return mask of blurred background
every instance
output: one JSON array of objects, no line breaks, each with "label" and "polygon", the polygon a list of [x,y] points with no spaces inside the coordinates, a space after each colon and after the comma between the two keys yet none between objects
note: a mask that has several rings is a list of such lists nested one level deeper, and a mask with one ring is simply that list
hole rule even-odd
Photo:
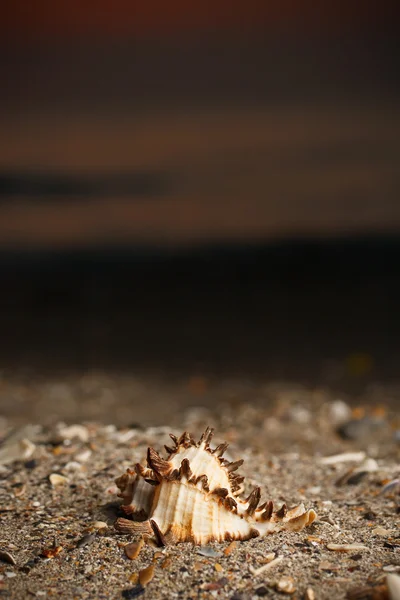
[{"label": "blurred background", "polygon": [[[15,0],[3,9],[0,21],[0,366],[2,370],[2,412],[9,416],[41,419],[60,410],[72,395],[66,382],[90,380],[102,390],[118,385],[112,400],[107,395],[84,416],[117,419],[120,397],[143,416],[143,386],[159,382],[159,399],[171,381],[182,382],[182,403],[206,396],[212,382],[294,381],[359,391],[376,381],[392,382],[398,378],[400,326],[400,123],[397,8],[393,2],[336,1],[330,4],[307,1],[235,0],[135,3],[126,0],[56,3],[38,0],[30,8],[21,0]],[[55,381],[64,383],[48,392],[33,393],[36,382]],[[128,378],[131,384],[125,396],[118,386]],[[77,404],[64,417],[77,418]]]}]

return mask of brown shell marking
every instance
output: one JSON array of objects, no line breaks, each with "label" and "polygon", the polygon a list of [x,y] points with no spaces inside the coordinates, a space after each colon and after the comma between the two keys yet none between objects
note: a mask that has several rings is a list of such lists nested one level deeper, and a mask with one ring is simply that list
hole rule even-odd
[{"label": "brown shell marking", "polygon": [[197,444],[190,434],[185,432],[178,438],[170,434],[174,447],[165,446],[169,456],[164,460],[152,447],[147,450],[147,467],[137,464],[134,471],[130,470],[116,480],[123,503],[122,508],[125,514],[131,516],[134,520],[119,518],[114,525],[120,533],[153,535],[159,545],[188,541],[198,544],[204,544],[212,540],[216,541],[246,539],[283,530],[298,531],[311,524],[317,516],[312,509],[306,511],[302,504],[288,511],[285,503],[275,512],[271,500],[259,506],[261,493],[257,486],[246,499],[239,498],[244,478],[235,473],[244,460],[230,462],[222,457],[229,444],[224,443],[211,450],[210,444],[214,430],[207,428]]}]

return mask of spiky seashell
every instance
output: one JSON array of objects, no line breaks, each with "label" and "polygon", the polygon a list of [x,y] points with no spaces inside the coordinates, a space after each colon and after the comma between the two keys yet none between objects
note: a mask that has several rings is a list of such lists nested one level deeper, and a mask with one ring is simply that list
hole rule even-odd
[{"label": "spiky seashell", "polygon": [[152,534],[160,545],[188,541],[198,544],[205,544],[210,541],[243,540],[284,530],[298,531],[315,521],[316,515],[312,509],[306,511],[303,504],[289,510],[284,503],[279,510],[274,511],[272,500],[260,505],[260,488],[256,487],[245,500],[241,496],[243,478],[235,472],[244,461],[229,462],[222,456],[229,444],[221,444],[212,450],[209,446],[214,430],[207,428],[197,444],[189,433],[184,432],[179,439],[172,435],[173,447],[166,447],[168,458],[164,460],[152,447],[148,448],[146,468],[139,464],[116,480],[123,502],[122,511],[134,520],[121,518],[116,521],[115,528],[122,533]]}]

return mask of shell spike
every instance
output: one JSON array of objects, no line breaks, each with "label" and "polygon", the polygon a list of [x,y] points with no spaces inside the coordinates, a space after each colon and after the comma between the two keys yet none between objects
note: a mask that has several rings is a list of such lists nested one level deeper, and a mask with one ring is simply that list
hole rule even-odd
[{"label": "shell spike", "polygon": [[179,470],[179,474],[180,478],[185,477],[188,481],[190,480],[192,476],[192,472],[190,466],[189,460],[186,458],[182,461],[181,466]]},{"label": "shell spike", "polygon": [[225,443],[219,444],[212,452],[215,456],[220,457],[222,457],[229,445],[226,441]]},{"label": "shell spike", "polygon": [[269,521],[270,520],[273,513],[273,502],[271,501],[269,501],[266,506],[264,511],[261,515],[261,520],[265,521]]},{"label": "shell spike", "polygon": [[217,488],[215,488],[212,493],[220,497],[221,498],[225,498],[229,495],[229,491],[225,488],[219,487]]},{"label": "shell spike", "polygon": [[248,505],[247,509],[246,510],[247,514],[251,516],[253,515],[259,503],[261,496],[261,491],[260,487],[256,487],[251,493],[247,499]]},{"label": "shell spike", "polygon": [[182,446],[186,448],[188,448],[191,444],[191,438],[190,434],[186,431],[185,430],[178,440],[178,446]]},{"label": "shell spike", "polygon": [[224,506],[229,510],[232,512],[236,512],[237,510],[237,503],[235,499],[230,496],[228,496],[224,501]]},{"label": "shell spike", "polygon": [[230,472],[236,471],[243,463],[245,461],[242,459],[239,460],[228,464],[226,466],[227,471]]},{"label": "shell spike", "polygon": [[161,457],[153,448],[149,447],[147,455],[147,462],[149,466],[155,473],[161,477],[167,477],[171,470],[171,466],[169,462],[161,458]]},{"label": "shell spike", "polygon": [[287,512],[287,507],[285,503],[284,503],[278,511],[276,511],[275,515],[277,519],[282,519],[286,516]]},{"label": "shell spike", "polygon": [[214,429],[209,427],[207,427],[203,434],[202,434],[198,445],[204,444],[207,447],[209,444],[212,438],[214,433]]},{"label": "shell spike", "polygon": [[200,481],[201,486],[205,491],[209,491],[209,486],[208,479],[207,475],[203,474],[197,478],[196,483],[197,485]]}]

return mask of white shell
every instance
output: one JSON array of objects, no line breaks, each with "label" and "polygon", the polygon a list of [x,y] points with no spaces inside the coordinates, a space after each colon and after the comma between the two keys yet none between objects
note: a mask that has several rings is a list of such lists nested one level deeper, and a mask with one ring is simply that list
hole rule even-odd
[{"label": "white shell", "polygon": [[288,511],[285,504],[274,513],[272,501],[259,506],[260,488],[256,487],[246,500],[239,497],[244,479],[235,472],[244,460],[231,463],[221,457],[228,446],[222,443],[212,451],[209,445],[214,431],[208,427],[197,444],[186,431],[178,440],[173,434],[174,448],[165,447],[169,455],[165,461],[154,449],[149,448],[147,457],[148,469],[139,464],[116,480],[123,502],[122,508],[126,515],[131,515],[134,521],[121,518],[116,521],[115,528],[122,533],[152,533],[160,544],[188,541],[198,544],[205,544],[210,541],[242,540],[283,530],[297,531],[312,523],[317,518],[313,509],[306,511],[302,504]]}]

